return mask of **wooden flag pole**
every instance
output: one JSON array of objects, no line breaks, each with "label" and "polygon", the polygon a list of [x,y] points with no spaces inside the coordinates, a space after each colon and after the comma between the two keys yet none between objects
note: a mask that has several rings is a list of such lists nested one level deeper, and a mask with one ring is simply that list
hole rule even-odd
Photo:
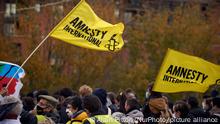
[{"label": "wooden flag pole", "polygon": [[8,87],[12,81],[15,76],[19,71],[26,63],[33,55],[38,49],[46,40],[50,35],[50,32],[40,43],[31,53],[25,60],[22,64],[18,69],[11,79],[9,81],[6,87],[7,89]]}]

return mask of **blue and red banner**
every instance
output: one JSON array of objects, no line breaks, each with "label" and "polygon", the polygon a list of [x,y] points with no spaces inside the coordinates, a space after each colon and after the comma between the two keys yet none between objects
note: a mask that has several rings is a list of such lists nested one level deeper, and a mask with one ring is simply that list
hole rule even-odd
[{"label": "blue and red banner", "polygon": [[[12,63],[0,61],[0,91],[1,91],[3,87],[7,87],[8,91],[8,95],[12,95],[17,94],[19,93],[21,88],[24,85],[20,82],[20,78],[23,78],[25,74],[24,69],[20,68],[21,67],[17,65]],[[18,72],[17,73],[17,74],[14,73]],[[9,84],[8,84],[9,82],[11,83]],[[11,82],[9,81],[11,80]]]}]

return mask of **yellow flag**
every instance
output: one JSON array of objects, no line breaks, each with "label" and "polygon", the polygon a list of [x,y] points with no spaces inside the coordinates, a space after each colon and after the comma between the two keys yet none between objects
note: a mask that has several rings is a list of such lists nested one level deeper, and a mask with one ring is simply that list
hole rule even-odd
[{"label": "yellow flag", "polygon": [[123,34],[124,27],[123,23],[120,23],[113,25],[109,23],[104,21],[97,16],[91,8],[85,1],[86,0],[81,0],[61,22],[50,32],[50,36],[61,40],[72,44],[78,46],[91,49],[105,51],[110,51],[115,52],[121,49],[124,44],[122,37],[122,32]]},{"label": "yellow flag", "polygon": [[176,92],[191,91],[204,93],[209,87],[210,85],[219,84],[220,80],[220,66],[209,62],[197,57],[185,54],[169,49],[165,57],[158,75],[154,84],[153,91],[162,92],[172,93]]}]

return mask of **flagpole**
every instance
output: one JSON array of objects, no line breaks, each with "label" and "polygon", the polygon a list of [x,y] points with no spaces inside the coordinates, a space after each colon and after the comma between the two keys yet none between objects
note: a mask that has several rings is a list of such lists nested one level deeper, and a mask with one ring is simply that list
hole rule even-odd
[{"label": "flagpole", "polygon": [[12,81],[15,76],[19,71],[26,63],[33,55],[38,49],[46,40],[50,35],[52,33],[49,33],[39,44],[31,53],[25,60],[22,64],[18,69],[11,79],[9,81],[6,87],[7,89],[8,87]]},{"label": "flagpole", "polygon": [[[61,20],[53,29],[40,43],[34,50],[27,58],[22,64],[13,76],[10,80],[6,87],[7,89],[9,85],[12,81],[15,76],[24,65],[36,51],[46,40],[54,31],[64,20]],[[69,12],[65,18],[70,16],[71,14],[72,11],[75,10],[75,9],[78,5],[79,7],[79,4],[81,3],[85,0],[81,0],[80,3],[78,4],[77,3],[76,7],[75,6],[73,10],[71,10],[71,12]]]}]

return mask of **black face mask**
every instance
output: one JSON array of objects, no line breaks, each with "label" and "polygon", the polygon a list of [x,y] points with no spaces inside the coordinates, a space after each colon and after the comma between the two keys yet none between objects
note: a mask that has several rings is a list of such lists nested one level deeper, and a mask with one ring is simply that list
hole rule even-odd
[{"label": "black face mask", "polygon": [[38,105],[36,106],[37,114],[40,115],[44,115],[46,113],[42,110],[44,109]]}]

